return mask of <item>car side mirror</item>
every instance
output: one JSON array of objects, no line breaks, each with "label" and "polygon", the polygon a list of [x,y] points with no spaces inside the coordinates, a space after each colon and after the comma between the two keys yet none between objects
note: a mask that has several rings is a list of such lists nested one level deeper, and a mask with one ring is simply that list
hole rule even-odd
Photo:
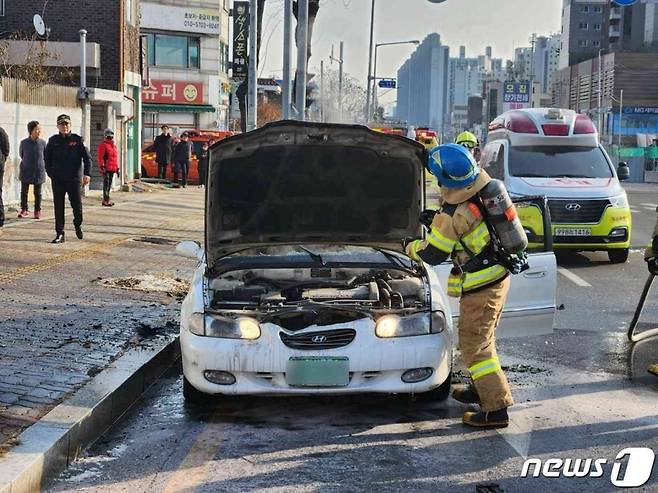
[{"label": "car side mirror", "polygon": [[617,171],[618,176],[619,180],[624,181],[629,179],[630,177],[630,169],[626,162],[620,162]]},{"label": "car side mirror", "polygon": [[185,257],[192,258],[201,261],[203,257],[204,252],[201,246],[198,242],[194,241],[187,240],[181,242],[177,244],[176,249],[177,253]]}]

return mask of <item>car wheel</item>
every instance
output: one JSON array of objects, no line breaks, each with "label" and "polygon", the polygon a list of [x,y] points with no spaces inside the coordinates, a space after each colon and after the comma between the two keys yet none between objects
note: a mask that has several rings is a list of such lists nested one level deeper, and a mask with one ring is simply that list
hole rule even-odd
[{"label": "car wheel", "polygon": [[145,167],[143,165],[141,168],[141,172],[142,178],[149,178],[148,174]]},{"label": "car wheel", "polygon": [[416,394],[415,395],[416,400],[423,402],[438,402],[445,401],[449,397],[450,393],[451,385],[452,373],[450,372],[448,376],[444,382],[439,386],[427,392]]},{"label": "car wheel", "polygon": [[183,394],[185,402],[193,404],[198,404],[206,402],[210,399],[209,395],[205,394],[197,389],[183,376]]},{"label": "car wheel", "polygon": [[618,250],[608,250],[608,256],[611,263],[624,263],[628,260],[629,254],[629,249],[622,249]]}]

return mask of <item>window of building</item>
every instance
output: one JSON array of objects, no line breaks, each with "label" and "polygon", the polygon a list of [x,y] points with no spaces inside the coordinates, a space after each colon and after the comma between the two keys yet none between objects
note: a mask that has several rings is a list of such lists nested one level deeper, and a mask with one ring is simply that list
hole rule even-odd
[{"label": "window of building", "polygon": [[600,6],[595,6],[593,9],[594,13],[598,13],[598,14],[602,13],[602,7]]},{"label": "window of building", "polygon": [[592,42],[592,46],[596,48],[599,48],[601,46],[601,42],[597,40],[595,40]]},{"label": "window of building", "polygon": [[580,8],[581,13],[589,13],[589,6],[587,5],[581,6],[581,10]]},{"label": "window of building", "polygon": [[594,30],[599,31],[602,29],[602,28],[601,24],[594,24],[593,26]]},{"label": "window of building", "polygon": [[578,46],[581,47],[587,47],[589,44],[588,40],[582,40],[582,39],[578,41]]},{"label": "window of building", "polygon": [[159,66],[189,68],[200,68],[200,42],[199,38],[183,36],[157,34],[149,33],[147,37],[148,62],[150,66]]},{"label": "window of building", "polygon": [[219,67],[220,73],[228,74],[229,64],[229,59],[228,61],[229,56],[228,45],[220,41],[219,60]]},{"label": "window of building", "polygon": [[5,0],[0,0],[0,17],[4,17],[5,15]]},{"label": "window of building", "polygon": [[584,22],[580,22],[579,24],[579,28],[582,29],[587,30],[589,27],[588,23]]}]

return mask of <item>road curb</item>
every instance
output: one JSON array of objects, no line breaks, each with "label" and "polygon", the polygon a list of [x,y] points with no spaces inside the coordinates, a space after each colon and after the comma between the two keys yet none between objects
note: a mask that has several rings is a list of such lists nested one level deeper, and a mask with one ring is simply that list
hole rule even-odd
[{"label": "road curb", "polygon": [[0,459],[0,493],[28,493],[42,490],[49,480],[64,469],[77,458],[81,450],[98,439],[118,418],[122,416],[153,382],[159,378],[180,356],[178,337],[169,341],[164,341],[149,348],[133,348],[120,357],[67,400],[53,409],[36,423],[24,431],[18,438],[19,443]]}]

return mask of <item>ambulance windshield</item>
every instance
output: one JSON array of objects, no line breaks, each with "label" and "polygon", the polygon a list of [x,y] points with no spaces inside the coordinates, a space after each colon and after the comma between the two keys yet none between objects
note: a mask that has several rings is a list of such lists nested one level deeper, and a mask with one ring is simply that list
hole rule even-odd
[{"label": "ambulance windshield", "polygon": [[511,146],[509,156],[509,169],[510,175],[520,177],[559,178],[613,178],[613,171],[601,148],[595,147],[565,146],[525,146],[517,147]]}]

